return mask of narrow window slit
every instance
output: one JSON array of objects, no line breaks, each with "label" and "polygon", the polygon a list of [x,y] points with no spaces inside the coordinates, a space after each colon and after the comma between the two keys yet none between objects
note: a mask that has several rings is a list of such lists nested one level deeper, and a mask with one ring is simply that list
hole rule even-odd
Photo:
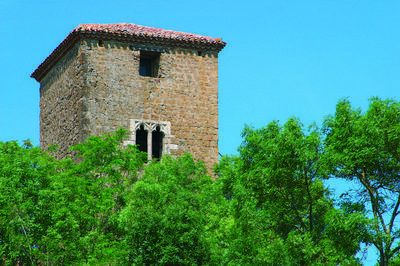
[{"label": "narrow window slit", "polygon": [[141,125],[136,131],[136,145],[138,145],[138,147],[139,151],[148,153],[148,144],[147,140],[148,132],[144,129],[144,125]]},{"label": "narrow window slit", "polygon": [[152,155],[154,159],[160,160],[162,156],[162,152],[163,144],[164,133],[160,130],[160,126],[157,126],[155,130],[152,133]]}]

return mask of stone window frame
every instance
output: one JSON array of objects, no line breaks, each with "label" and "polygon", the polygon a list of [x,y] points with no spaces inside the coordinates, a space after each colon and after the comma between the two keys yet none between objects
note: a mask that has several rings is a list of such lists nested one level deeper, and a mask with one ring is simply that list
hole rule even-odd
[{"label": "stone window frame", "polygon": [[[159,69],[160,71],[160,65],[162,54],[166,53],[168,50],[164,48],[156,46],[137,45],[131,44],[130,43],[129,48],[130,50],[139,52],[138,56],[139,64],[138,73],[140,77],[153,78],[159,78],[160,74]],[[152,67],[151,75],[142,75],[141,72],[141,63],[142,59],[149,60],[151,61]]]},{"label": "stone window frame", "polygon": [[153,131],[156,131],[159,126],[160,131],[164,134],[162,146],[162,152],[161,150],[162,155],[171,154],[171,151],[175,150],[179,147],[175,144],[171,144],[171,140],[175,137],[171,134],[171,123],[168,121],[149,120],[139,119],[130,119],[130,135],[129,140],[124,142],[125,145],[129,144],[132,145],[136,145],[136,130],[140,129],[141,126],[143,126],[145,131],[147,131],[147,149],[148,161],[152,161],[152,143],[153,143],[152,139]]}]

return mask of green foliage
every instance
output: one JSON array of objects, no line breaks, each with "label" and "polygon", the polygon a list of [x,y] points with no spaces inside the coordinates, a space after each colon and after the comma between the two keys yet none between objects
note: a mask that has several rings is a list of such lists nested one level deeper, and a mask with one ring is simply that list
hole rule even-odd
[{"label": "green foliage", "polygon": [[117,220],[120,212],[126,204],[126,198],[125,191],[137,180],[138,172],[144,165],[145,155],[139,152],[132,146],[121,148],[122,141],[127,132],[119,129],[115,134],[109,134],[102,137],[89,137],[84,143],[76,145],[72,149],[75,153],[77,158],[75,162],[70,158],[60,161],[57,166],[60,171],[58,176],[52,180],[51,187],[43,193],[47,201],[51,203],[48,207],[51,211],[51,226],[48,230],[43,242],[51,254],[55,254],[51,261],[62,264],[99,262],[104,263],[113,263],[115,251],[119,249],[119,238],[122,234],[117,230],[118,226]]},{"label": "green foliage", "polygon": [[364,113],[359,109],[353,109],[349,101],[343,99],[337,104],[335,116],[328,116],[324,123],[326,135],[326,161],[330,168],[330,173],[334,176],[353,181],[360,185],[360,189],[353,197],[353,202],[365,202],[373,218],[373,223],[370,233],[370,240],[380,252],[380,265],[387,265],[392,258],[397,255],[400,249],[399,241],[400,229],[396,224],[396,220],[399,213],[400,197],[400,103],[394,100],[382,100],[378,98],[371,98],[368,110]]},{"label": "green foliage", "polygon": [[18,262],[24,264],[73,264],[97,262],[108,263],[113,261],[113,251],[118,249],[118,231],[113,229],[118,228],[117,220],[118,214],[125,205],[125,190],[137,180],[137,175],[144,162],[145,155],[140,153],[132,146],[122,149],[120,145],[126,132],[119,130],[114,134],[110,134],[102,138],[92,137],[73,148],[79,159],[75,162],[70,158],[57,161],[39,149],[24,144],[24,149],[14,142],[0,143],[0,200],[2,208],[0,210],[0,253],[7,263],[14,264]]},{"label": "green foliage", "polygon": [[210,261],[210,254],[208,244],[205,237],[205,227],[208,210],[203,204],[203,190],[210,188],[211,178],[206,176],[204,164],[195,163],[191,156],[187,155],[176,160],[170,157],[163,157],[163,161],[150,164],[146,169],[140,181],[134,186],[129,194],[129,203],[122,213],[120,220],[125,233],[124,240],[127,244],[126,257],[124,262],[128,264],[155,264],[160,265],[171,264],[175,265],[188,264],[196,265],[205,263]]},{"label": "green foliage", "polygon": [[223,218],[223,198],[206,172],[204,164],[198,163],[189,155],[176,159],[166,156],[159,162],[152,162],[145,167],[146,154],[140,152],[133,146],[121,146],[127,131],[120,130],[115,133],[105,135],[101,137],[90,137],[83,143],[72,147],[75,157],[58,161],[40,150],[29,145],[19,146],[16,142],[0,143],[0,229],[0,256],[9,265],[20,263],[27,265],[50,264],[196,264],[218,263],[220,252],[220,239],[216,236]]},{"label": "green foliage", "polygon": [[[70,149],[75,156],[58,161],[26,140],[22,146],[15,142],[0,143],[0,257],[6,265],[68,265],[72,264],[101,265],[187,265],[357,265],[361,263],[356,256],[362,243],[375,245],[380,251],[380,265],[398,265],[400,247],[398,221],[400,201],[400,102],[372,98],[367,112],[352,108],[348,101],[343,100],[338,103],[335,115],[326,117],[323,132],[314,126],[306,130],[297,119],[291,118],[283,125],[273,121],[261,129],[245,128],[238,156],[223,157],[215,168],[216,180],[207,175],[207,170],[202,162],[197,162],[189,154],[176,158],[165,156],[159,161],[146,162],[147,154],[138,151],[136,147],[122,144],[128,132],[122,129],[100,137],[92,137]],[[346,191],[335,205],[322,181],[331,177],[347,179],[361,185],[358,191]],[[48,149],[56,154],[57,146]]]},{"label": "green foliage", "polygon": [[6,264],[15,265],[18,261],[23,264],[37,264],[37,258],[43,251],[39,245],[41,237],[49,224],[48,220],[51,214],[46,208],[46,203],[41,198],[41,192],[49,187],[52,178],[56,173],[53,159],[38,148],[34,148],[27,141],[22,148],[15,142],[0,143],[0,253],[0,258],[6,258]]},{"label": "green foliage", "polygon": [[[227,256],[227,262],[233,262],[237,264],[266,264],[301,265],[324,265],[328,263],[358,263],[354,256],[360,248],[359,242],[366,220],[360,213],[347,214],[335,209],[320,179],[326,177],[326,170],[321,160],[322,156],[321,133],[315,128],[310,128],[306,134],[298,119],[289,119],[282,127],[275,121],[258,130],[246,127],[243,133],[244,141],[240,148],[240,158],[223,158],[216,170],[219,172],[222,191],[230,201],[231,212],[235,220],[235,227],[230,236],[230,246]],[[346,235],[346,241],[341,241],[342,235]]]}]

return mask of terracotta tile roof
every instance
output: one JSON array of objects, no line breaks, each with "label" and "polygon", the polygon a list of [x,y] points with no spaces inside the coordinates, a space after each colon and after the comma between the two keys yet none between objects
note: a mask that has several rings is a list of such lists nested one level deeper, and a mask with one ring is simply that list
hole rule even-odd
[{"label": "terracotta tile roof", "polygon": [[120,23],[116,24],[81,24],[73,31],[95,32],[100,33],[104,33],[119,34],[133,37],[135,36],[139,37],[152,38],[166,39],[182,41],[189,42],[198,42],[210,44],[223,44],[222,39],[218,38],[213,38],[194,34],[175,31],[143,26],[138,25],[134,24],[124,23]]},{"label": "terracotta tile roof", "polygon": [[175,31],[143,26],[127,23],[119,23],[115,24],[81,24],[72,31],[64,40],[30,76],[34,78],[39,82],[51,68],[79,39],[86,38],[96,38],[104,40],[114,40],[127,42],[131,42],[135,44],[150,45],[157,45],[165,47],[175,47],[190,48],[202,50],[209,50],[217,52],[223,49],[226,44],[222,39]]}]

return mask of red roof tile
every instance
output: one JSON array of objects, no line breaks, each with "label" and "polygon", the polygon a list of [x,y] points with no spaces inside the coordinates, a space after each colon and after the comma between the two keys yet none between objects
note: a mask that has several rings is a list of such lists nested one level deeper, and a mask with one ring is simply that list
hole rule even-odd
[{"label": "red roof tile", "polygon": [[40,81],[56,62],[81,38],[94,38],[123,41],[148,45],[158,45],[170,47],[174,47],[191,48],[205,50],[210,50],[218,52],[227,44],[219,38],[213,38],[194,34],[149,27],[126,23],[119,23],[115,24],[81,24],[72,31],[64,40],[30,76]]},{"label": "red roof tile", "polygon": [[143,26],[138,25],[134,24],[124,23],[119,23],[117,24],[81,24],[73,30],[75,31],[92,32],[118,34],[125,34],[131,36],[168,39],[174,40],[185,41],[201,42],[213,44],[223,44],[222,39],[218,38],[213,38],[194,34],[175,31]]}]

